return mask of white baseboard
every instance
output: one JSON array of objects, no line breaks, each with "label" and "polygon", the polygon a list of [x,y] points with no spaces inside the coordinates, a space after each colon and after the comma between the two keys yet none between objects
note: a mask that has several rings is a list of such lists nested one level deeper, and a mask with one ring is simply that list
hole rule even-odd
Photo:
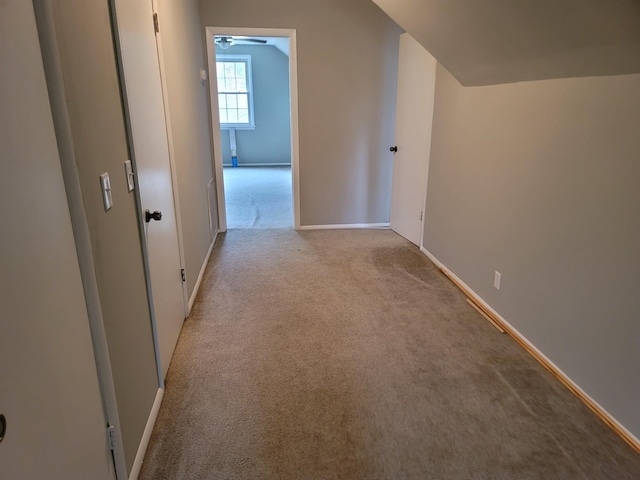
[{"label": "white baseboard", "polygon": [[135,459],[129,476],[129,480],[137,480],[141,469],[146,451],[148,447],[150,438],[157,418],[164,394],[164,389],[159,388],[157,393],[143,433]]},{"label": "white baseboard", "polygon": [[341,229],[390,229],[390,223],[367,223],[365,224],[345,224],[323,225],[310,225],[300,226],[300,230],[318,230]]},{"label": "white baseboard", "polygon": [[203,263],[188,303],[188,308],[187,317],[190,313],[194,303],[202,281],[207,266],[215,244],[219,232],[218,228],[214,233],[213,239]]},{"label": "white baseboard", "polygon": [[237,167],[233,167],[232,164],[223,164],[224,169],[225,168],[229,168],[250,167],[291,167],[291,163],[239,163]]},{"label": "white baseboard", "polygon": [[485,301],[465,283],[442,263],[430,252],[421,245],[420,250],[448,277],[468,296],[475,302],[480,305],[493,316],[497,323],[544,367],[548,370],[604,422],[635,450],[640,454],[640,440],[635,436],[590,396],[564,372],[556,365],[522,334],[499,314]]}]

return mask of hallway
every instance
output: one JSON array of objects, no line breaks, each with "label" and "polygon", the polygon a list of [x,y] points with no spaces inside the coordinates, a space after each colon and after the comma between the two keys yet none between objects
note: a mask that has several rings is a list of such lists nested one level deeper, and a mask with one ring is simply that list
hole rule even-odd
[{"label": "hallway", "polygon": [[463,294],[411,244],[389,230],[342,230],[302,232],[264,229],[230,231],[218,239],[193,311],[186,321],[167,377],[166,392],[141,473],[140,479],[392,479],[630,479],[640,478],[640,457],[510,338],[500,334],[468,305]]}]

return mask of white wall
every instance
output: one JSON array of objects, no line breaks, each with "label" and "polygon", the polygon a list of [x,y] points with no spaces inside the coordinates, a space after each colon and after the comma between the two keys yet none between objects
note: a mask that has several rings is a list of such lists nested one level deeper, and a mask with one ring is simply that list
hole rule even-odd
[{"label": "white wall", "polygon": [[203,26],[224,27],[280,28],[297,29],[300,157],[299,162],[300,184],[300,217],[302,225],[373,223],[388,222],[391,190],[392,155],[389,149],[394,140],[395,102],[397,71],[397,60],[400,28],[370,0],[237,0],[232,2],[220,0],[200,0]]},{"label": "white wall", "polygon": [[[551,80],[482,87],[462,87],[443,67],[438,68],[425,230],[425,247],[485,300],[633,434],[640,438],[640,383],[637,376],[640,363],[640,293],[638,275],[640,268],[640,137],[640,75]],[[493,288],[494,269],[502,273],[501,291]]]},{"label": "white wall", "polygon": [[[200,81],[200,68],[206,68],[206,58],[197,0],[180,1],[158,0],[158,12],[160,20],[160,37],[162,45],[162,59],[165,68],[166,94],[169,103],[170,133],[178,183],[183,246],[185,261],[188,295],[192,294],[212,240],[209,224],[207,185],[214,175],[210,123],[208,109],[208,85]],[[218,224],[216,196],[212,193],[210,207],[214,229]]]},{"label": "white wall", "polygon": [[7,417],[7,435],[0,446],[0,476],[4,479],[87,479],[106,480],[115,478],[111,454],[106,445],[105,418],[102,406],[85,302],[47,92],[32,3],[18,0],[0,2],[0,154],[0,217],[3,223],[0,240],[0,412]]}]

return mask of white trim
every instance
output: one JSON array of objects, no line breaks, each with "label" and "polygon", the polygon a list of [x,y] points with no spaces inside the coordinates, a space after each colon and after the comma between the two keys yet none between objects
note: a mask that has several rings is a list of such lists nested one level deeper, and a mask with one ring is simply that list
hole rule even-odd
[{"label": "white trim", "polygon": [[129,480],[137,480],[140,472],[149,443],[157,418],[164,394],[164,389],[159,387],[143,433],[129,477]]},{"label": "white trim", "polygon": [[546,363],[546,366],[552,370],[555,375],[577,392],[579,398],[587,403],[587,406],[594,410],[597,415],[604,419],[620,432],[627,436],[627,440],[635,444],[636,451],[640,446],[640,440],[636,437],[576,383],[521,333],[499,314],[485,301],[464,282],[443,264],[430,252],[421,245],[420,249],[430,260],[448,276],[460,284],[471,296],[475,302],[479,304],[497,318],[502,324],[511,336],[515,337],[524,344],[537,356],[536,360]]},{"label": "white trim", "polygon": [[343,229],[390,229],[390,223],[364,223],[362,224],[344,224],[322,225],[310,225],[300,226],[298,230],[320,230]]},{"label": "white trim", "polygon": [[[214,227],[212,219],[211,202],[210,193],[212,188],[215,189],[214,178],[213,175],[208,183],[206,188],[207,202],[207,208],[209,224],[209,228],[210,238],[213,243],[217,234],[217,225]],[[215,231],[215,235],[214,234]]]},{"label": "white trim", "polygon": [[256,28],[218,27],[206,26],[205,31],[209,79],[209,92],[210,100],[209,105],[214,148],[214,161],[218,206],[219,232],[226,232],[227,228],[221,143],[218,99],[217,95],[216,54],[214,39],[214,35],[276,37],[288,37],[290,49],[289,55],[291,138],[291,150],[293,225],[296,230],[300,229],[300,194],[299,163],[298,95],[297,58],[296,29]]},{"label": "white trim", "polygon": [[214,38],[214,33],[210,31],[210,27],[206,27],[205,32],[207,51],[207,56],[209,79],[209,110],[211,123],[213,150],[213,164],[215,173],[214,177],[214,181],[216,189],[218,214],[218,227],[220,232],[227,232],[227,227],[225,201],[224,182],[221,141],[221,128],[219,116],[219,110],[217,84],[216,59],[216,54]]},{"label": "white trim", "polygon": [[188,310],[187,317],[190,313],[194,303],[202,281],[205,272],[217,238],[219,231],[216,229],[214,236],[206,256],[203,263],[190,298],[188,304]]},{"label": "white trim", "polygon": [[[422,250],[424,243],[425,230],[427,211],[427,206],[428,184],[430,164],[430,158],[432,138],[430,138],[429,141],[430,145],[429,152],[427,157],[424,182],[424,196],[422,204],[422,215],[421,224],[420,241],[419,245]],[[431,108],[431,119],[429,136],[432,136],[433,123],[433,119],[434,113],[435,108]],[[437,67],[434,72],[434,107],[435,105],[435,89],[437,85]]]},{"label": "white trim", "polygon": [[[179,196],[177,173],[174,144],[171,125],[171,119],[167,86],[166,81],[166,72],[161,36],[160,32],[156,32],[156,49],[159,65],[159,70],[164,110],[165,112],[165,126],[167,137],[172,189],[174,203],[175,217],[178,241],[179,256],[181,268],[186,270],[186,262],[184,250],[184,245]],[[183,302],[185,317],[188,315],[188,294],[186,282],[182,282]],[[153,13],[158,13],[158,0],[152,0],[152,7]]]},{"label": "white trim", "polygon": [[232,167],[232,163],[223,163],[223,168],[231,168],[254,167],[292,167],[291,163],[239,163],[237,167]]},{"label": "white trim", "polygon": [[292,175],[293,217],[294,224],[294,229],[299,230],[301,225],[300,214],[300,188],[299,165],[299,151],[298,94],[297,53],[297,46],[296,31],[291,29],[289,37],[289,55],[290,83],[291,132],[291,151],[292,157],[291,161]]}]

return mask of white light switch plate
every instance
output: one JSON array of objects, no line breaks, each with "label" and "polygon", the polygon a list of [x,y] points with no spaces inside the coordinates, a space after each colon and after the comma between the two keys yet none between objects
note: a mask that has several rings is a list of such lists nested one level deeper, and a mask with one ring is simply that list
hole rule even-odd
[{"label": "white light switch plate", "polygon": [[134,175],[132,167],[132,164],[130,160],[126,160],[128,161],[125,161],[125,169],[126,177],[128,188],[128,192],[131,192],[135,188]]},{"label": "white light switch plate", "polygon": [[105,211],[108,211],[113,205],[112,192],[109,175],[108,173],[104,173],[100,175],[100,181],[102,192],[103,202]]}]

